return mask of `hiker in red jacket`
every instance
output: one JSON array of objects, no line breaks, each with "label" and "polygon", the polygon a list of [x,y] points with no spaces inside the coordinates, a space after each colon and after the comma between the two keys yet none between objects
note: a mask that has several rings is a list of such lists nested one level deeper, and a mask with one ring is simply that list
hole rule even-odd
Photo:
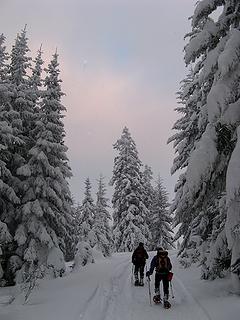
[{"label": "hiker in red jacket", "polygon": [[154,268],[156,272],[155,275],[155,295],[153,299],[155,303],[159,303],[161,302],[160,291],[160,282],[162,279],[163,285],[164,297],[163,302],[164,300],[164,305],[170,305],[168,301],[169,295],[169,284],[170,272],[172,268],[172,265],[170,260],[168,256],[168,252],[164,250],[162,249],[164,248],[158,248],[157,251],[157,255],[154,256],[151,262],[150,269],[146,274],[147,277],[150,277],[154,270]]},{"label": "hiker in red jacket", "polygon": [[[144,245],[141,241],[138,246],[134,251],[132,255],[132,263],[133,263],[135,267],[134,270],[135,282],[135,286],[142,286],[144,285],[143,281],[144,277],[144,268],[146,263],[146,259],[148,259],[148,255],[146,249],[145,251]],[[140,282],[139,279],[139,273],[140,275]]]}]

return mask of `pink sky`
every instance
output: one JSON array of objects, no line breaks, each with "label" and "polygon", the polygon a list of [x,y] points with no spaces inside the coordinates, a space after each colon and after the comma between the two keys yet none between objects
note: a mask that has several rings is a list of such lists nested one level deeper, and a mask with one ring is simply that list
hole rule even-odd
[{"label": "pink sky", "polygon": [[44,60],[48,62],[57,45],[60,58],[61,77],[63,81],[63,89],[66,94],[64,100],[67,110],[65,121],[67,135],[66,143],[69,148],[68,155],[74,176],[69,182],[76,201],[81,201],[84,181],[88,175],[94,186],[101,172],[106,178],[107,183],[111,177],[114,156],[116,156],[111,145],[120,137],[124,125],[128,127],[137,145],[139,156],[143,163],[151,166],[156,177],[159,172],[171,196],[178,176],[171,177],[170,170],[174,154],[172,145],[166,145],[167,138],[172,135],[171,128],[178,115],[173,111],[176,106],[175,93],[178,89],[180,80],[184,77],[186,71],[183,60],[184,34],[191,30],[188,18],[193,13],[195,0],[171,0],[167,1],[151,0],[48,0],[37,1],[29,0],[0,0],[0,30],[7,38],[7,44],[11,46],[17,34],[27,22],[28,27],[29,45],[33,56],[41,43],[43,44]]}]

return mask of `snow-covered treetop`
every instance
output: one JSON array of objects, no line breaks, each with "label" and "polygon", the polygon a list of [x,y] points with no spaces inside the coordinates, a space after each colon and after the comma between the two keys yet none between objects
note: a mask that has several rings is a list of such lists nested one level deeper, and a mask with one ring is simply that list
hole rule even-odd
[{"label": "snow-covered treetop", "polygon": [[31,85],[33,89],[38,90],[38,88],[42,86],[42,82],[43,82],[41,78],[42,70],[42,66],[44,62],[42,58],[42,46],[41,46],[37,53],[37,55],[33,62],[34,62],[35,65],[32,69],[32,74],[30,80],[30,85]]},{"label": "snow-covered treetop", "polygon": [[129,173],[132,169],[133,171],[131,174],[132,178],[134,176],[138,179],[140,179],[140,167],[143,165],[138,157],[138,153],[135,142],[132,138],[130,133],[127,127],[124,127],[121,137],[113,146],[118,152],[119,150],[119,156],[115,157],[114,164],[113,177],[110,183],[112,185],[119,179],[119,175],[124,175],[129,176]]},{"label": "snow-covered treetop", "polygon": [[87,202],[91,203],[92,205],[93,203],[93,199],[91,193],[91,187],[92,189],[91,183],[89,177],[87,177],[85,181],[85,190],[84,194],[85,196],[83,200],[83,205]]},{"label": "snow-covered treetop", "polygon": [[[60,103],[61,97],[65,94],[61,91],[61,87],[60,84],[62,81],[59,77],[60,72],[59,68],[58,57],[59,56],[56,51],[56,53],[54,53],[51,61],[49,64],[47,69],[44,70],[48,73],[45,79],[44,84],[47,89],[45,93],[46,98],[49,100],[48,104],[48,108],[52,108],[51,109],[52,112],[56,112],[60,114],[62,111],[66,111],[66,108]],[[63,117],[62,114],[61,117]]]},{"label": "snow-covered treetop", "polygon": [[5,41],[5,36],[2,34],[0,34],[0,81],[4,80],[6,77],[6,62],[8,58],[8,55],[6,51],[6,46],[4,45]]},{"label": "snow-covered treetop", "polygon": [[12,83],[19,85],[28,81],[27,73],[27,69],[31,66],[30,62],[31,58],[27,56],[28,51],[29,53],[28,43],[28,39],[26,35],[26,29],[25,27],[17,37],[15,43],[12,48],[11,57],[10,74],[11,74],[10,78]]}]

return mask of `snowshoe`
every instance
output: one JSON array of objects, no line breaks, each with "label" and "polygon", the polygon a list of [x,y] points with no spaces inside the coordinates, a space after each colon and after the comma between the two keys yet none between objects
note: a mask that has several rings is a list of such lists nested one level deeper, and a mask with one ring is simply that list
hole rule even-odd
[{"label": "snowshoe", "polygon": [[171,305],[169,301],[165,300],[163,304],[164,308],[167,309],[171,308]]},{"label": "snowshoe", "polygon": [[157,304],[161,304],[162,302],[160,295],[155,295],[153,298],[154,303]]}]

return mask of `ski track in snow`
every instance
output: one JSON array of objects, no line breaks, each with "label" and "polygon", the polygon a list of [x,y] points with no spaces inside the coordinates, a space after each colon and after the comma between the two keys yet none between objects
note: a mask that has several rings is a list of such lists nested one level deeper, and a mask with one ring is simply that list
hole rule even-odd
[{"label": "ski track in snow", "polygon": [[76,320],[83,319],[84,319],[85,314],[89,307],[90,303],[94,300],[98,293],[99,288],[99,284],[94,290],[92,294],[87,300],[84,306],[81,310],[79,316],[79,312],[77,313]]},{"label": "ski track in snow", "polygon": [[[194,298],[179,278],[175,275],[173,283],[175,298],[170,300],[172,304],[172,308],[167,310],[163,309],[162,305],[155,305],[152,301],[152,306],[149,302],[148,283],[146,282],[144,287],[134,287],[131,280],[131,263],[129,257],[128,257],[121,261],[117,267],[113,268],[112,272],[107,280],[99,283],[94,292],[89,298],[79,316],[76,320],[134,320],[145,319],[152,320],[164,318],[164,320],[212,320],[208,313],[196,298]],[[151,282],[151,292],[153,297],[154,291],[154,275]]]},{"label": "ski track in snow", "polygon": [[126,278],[125,275],[128,270],[129,266],[129,261],[126,262],[128,263],[124,263],[122,269],[122,265],[119,265],[119,267],[117,271],[117,275],[112,277],[111,280],[111,285],[109,293],[106,295],[105,302],[104,310],[100,320],[112,320],[117,315],[116,311],[117,303],[119,299],[124,291],[124,286],[126,282]]},{"label": "ski track in snow", "polygon": [[189,305],[190,303],[191,308],[193,308],[195,313],[194,319],[197,320],[212,320],[212,319],[206,310],[200,303],[197,299],[196,300],[190,292],[189,292],[180,279],[176,276],[175,277],[175,287],[177,291],[176,291],[179,297],[179,292],[182,298],[181,299],[181,303],[184,304],[185,300]]},{"label": "ski track in snow", "polygon": [[[130,265],[128,257],[118,265],[114,270],[114,275],[111,275],[109,280],[99,284],[91,298],[87,302],[85,306],[78,319],[85,320],[111,320],[115,319],[117,320],[116,316],[119,316],[115,312],[116,303],[118,302],[118,297],[120,296],[123,289],[124,281],[126,281],[126,276],[128,269]],[[119,319],[123,319],[121,316]]]}]

